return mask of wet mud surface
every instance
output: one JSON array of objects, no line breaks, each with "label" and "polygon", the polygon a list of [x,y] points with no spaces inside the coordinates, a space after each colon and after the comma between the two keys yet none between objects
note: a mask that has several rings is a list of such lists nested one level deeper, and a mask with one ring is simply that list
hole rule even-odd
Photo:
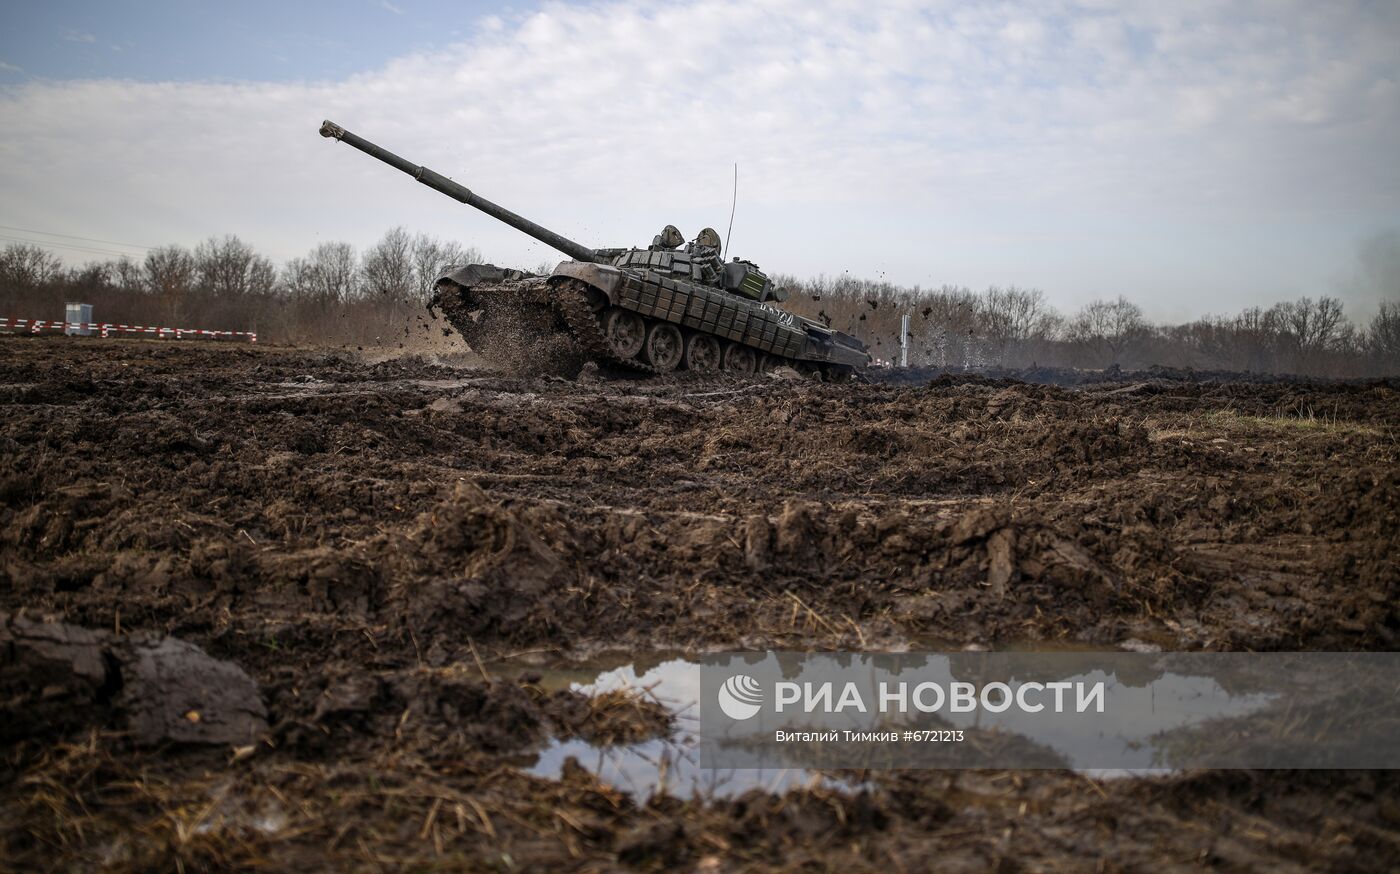
[{"label": "wet mud surface", "polygon": [[1149,779],[1097,780],[1067,771],[832,774],[703,800],[678,792],[630,792],[599,777],[584,756],[541,767],[554,750],[650,743],[674,735],[677,717],[640,686],[591,697],[548,681],[560,665],[609,653],[787,648],[864,649],[1080,645],[1245,650],[1395,650],[1399,644],[1400,392],[1384,382],[1337,385],[1154,377],[1062,387],[963,375],[912,385],[826,385],[790,379],[680,376],[656,380],[500,376],[407,358],[371,364],[339,353],[151,342],[8,338],[0,343],[0,608],[16,622],[67,622],[107,641],[175,639],[256,682],[268,730],[254,743],[138,742],[130,714],[144,710],[92,663],[71,687],[14,683],[15,644],[0,667],[9,706],[36,709],[0,746],[0,854],[16,867],[199,869],[232,865],[607,870],[950,870],[1282,869],[1389,870],[1400,862],[1400,780],[1387,772],[1197,772]]}]

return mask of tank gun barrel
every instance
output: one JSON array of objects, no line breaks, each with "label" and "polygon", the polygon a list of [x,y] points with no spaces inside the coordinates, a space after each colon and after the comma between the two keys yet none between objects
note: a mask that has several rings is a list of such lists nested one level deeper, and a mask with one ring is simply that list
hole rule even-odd
[{"label": "tank gun barrel", "polygon": [[326,119],[321,125],[320,132],[322,136],[339,140],[411,176],[423,184],[458,201],[473,207],[561,252],[578,261],[597,263],[604,260],[593,250],[539,225],[474,193],[466,187],[424,166],[417,165],[357,135]]}]

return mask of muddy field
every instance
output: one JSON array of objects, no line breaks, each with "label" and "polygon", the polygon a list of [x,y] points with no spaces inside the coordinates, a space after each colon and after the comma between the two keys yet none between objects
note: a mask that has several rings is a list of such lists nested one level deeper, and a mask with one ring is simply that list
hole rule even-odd
[{"label": "muddy field", "polygon": [[[658,787],[628,794],[582,756],[542,768],[547,752],[665,740],[682,716],[639,687],[588,697],[558,678],[595,678],[601,665],[646,665],[707,650],[1119,646],[1193,650],[1399,649],[1400,394],[1394,385],[1208,381],[1150,374],[1062,387],[967,376],[914,384],[827,385],[781,378],[683,377],[641,382],[589,371],[577,379],[501,376],[408,357],[373,363],[346,353],[161,342],[0,338],[0,803],[0,856],[15,869],[379,868],[922,871],[1257,869],[1393,870],[1400,862],[1400,778],[1389,772],[1199,772],[1152,778],[1094,779],[1070,771],[819,774],[704,799]],[[242,669],[257,690],[228,720],[182,709],[187,725],[160,721],[152,652],[186,658],[188,644],[210,663]]]}]

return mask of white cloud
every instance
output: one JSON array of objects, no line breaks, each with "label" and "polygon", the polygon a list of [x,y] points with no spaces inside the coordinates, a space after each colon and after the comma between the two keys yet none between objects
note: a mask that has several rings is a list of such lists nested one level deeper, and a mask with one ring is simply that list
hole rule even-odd
[{"label": "white cloud", "polygon": [[0,61],[0,72],[6,72],[21,73],[24,71],[21,67],[4,62],[5,61]]},{"label": "white cloud", "polygon": [[937,5],[704,1],[683,6],[622,2],[577,6],[551,5],[525,17],[483,19],[477,37],[438,52],[413,54],[339,82],[268,84],[47,82],[0,88],[0,200],[24,225],[101,236],[119,231],[155,243],[236,231],[281,258],[328,238],[366,243],[393,223],[465,240],[502,260],[533,265],[555,254],[357,153],[315,136],[325,116],[564,233],[596,246],[643,242],[670,220],[689,233],[727,219],[732,162],[741,168],[735,251],[784,272],[884,273],[895,281],[1040,284],[1068,302],[1095,294],[1152,293],[1185,286],[1206,305],[1250,279],[1264,296],[1319,291],[1305,284],[1337,271],[1353,240],[1298,245],[1303,230],[1330,217],[1337,227],[1396,212],[1400,197],[1397,14],[1387,7],[1288,1],[1257,10],[1226,1],[1194,3],[1189,17],[1172,5],[1137,3],[1112,12],[1075,4]]},{"label": "white cloud", "polygon": [[69,30],[64,33],[64,39],[67,41],[88,44],[92,44],[97,42],[97,38],[91,34]]}]

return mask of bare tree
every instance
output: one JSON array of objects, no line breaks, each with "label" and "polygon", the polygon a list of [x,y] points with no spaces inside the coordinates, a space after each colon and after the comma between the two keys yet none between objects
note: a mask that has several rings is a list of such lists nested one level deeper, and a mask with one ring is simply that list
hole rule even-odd
[{"label": "bare tree", "polygon": [[1263,308],[1257,306],[1245,309],[1233,321],[1229,335],[1223,338],[1222,360],[1228,361],[1232,369],[1254,371],[1273,370],[1277,365],[1279,327]]},{"label": "bare tree", "polygon": [[281,273],[281,288],[285,296],[294,303],[308,302],[314,299],[315,285],[311,272],[309,258],[293,257],[284,264]]},{"label": "bare tree", "polygon": [[1275,367],[1300,372],[1309,370],[1318,365],[1323,355],[1339,345],[1344,319],[1342,304],[1338,299],[1324,296],[1316,301],[1306,297],[1293,301],[1276,304],[1265,313],[1264,321],[1267,328],[1273,332],[1278,353],[1275,357]]},{"label": "bare tree", "polygon": [[373,336],[373,342],[380,342],[384,336],[396,336],[400,330],[400,322],[409,319],[410,302],[419,293],[413,254],[413,240],[402,227],[395,227],[386,232],[382,238],[365,252],[361,265],[361,293],[368,297],[379,311],[374,320],[379,332]]},{"label": "bare tree", "polygon": [[411,249],[417,296],[421,301],[426,302],[431,298],[436,281],[451,268],[481,261],[481,253],[474,248],[464,248],[456,242],[444,242],[425,234],[418,234],[413,239]]},{"label": "bare tree", "polygon": [[990,287],[982,296],[978,307],[979,331],[986,340],[990,356],[1003,366],[1024,363],[1023,359],[1033,346],[1053,337],[1060,326],[1061,319],[1047,303],[1042,292],[1037,289],[1020,289],[1013,286],[1006,288]]},{"label": "bare tree", "polygon": [[414,293],[416,282],[412,252],[412,239],[402,227],[395,227],[385,233],[383,237],[364,253],[361,270],[364,294],[396,300],[406,300]]},{"label": "bare tree", "polygon": [[353,249],[347,242],[321,243],[304,258],[292,258],[283,269],[283,285],[294,300],[305,301],[323,305],[348,302],[356,296],[359,278]]},{"label": "bare tree", "polygon": [[0,254],[0,289],[10,293],[36,288],[56,278],[62,270],[62,263],[55,255],[37,246],[10,243]]},{"label": "bare tree", "polygon": [[275,287],[276,271],[271,261],[255,252],[250,246],[234,235],[227,235],[221,239],[211,238],[195,247],[194,257],[198,286],[203,293],[226,302],[235,302],[249,294],[267,294]]},{"label": "bare tree", "polygon": [[1316,301],[1306,297],[1296,301],[1277,304],[1271,310],[1282,333],[1303,353],[1317,352],[1326,349],[1335,338],[1343,320],[1341,302],[1335,298],[1323,297]]},{"label": "bare tree", "polygon": [[89,262],[81,267],[69,269],[62,278],[64,283],[70,286],[98,291],[112,287],[115,271],[114,262]]},{"label": "bare tree", "polygon": [[1394,373],[1400,365],[1400,301],[1382,301],[1378,312],[1371,322],[1366,336],[1367,344],[1372,354],[1380,359],[1387,372]]},{"label": "bare tree", "polygon": [[119,260],[113,263],[113,275],[116,285],[121,289],[127,291],[139,291],[142,287],[142,273],[140,265],[128,256],[122,256]]},{"label": "bare tree", "polygon": [[171,245],[152,250],[146,256],[143,267],[145,285],[148,291],[160,301],[162,315],[169,321],[179,320],[185,313],[186,301],[195,283],[196,271],[194,259],[189,252],[179,246]]},{"label": "bare tree", "polygon": [[1088,304],[1079,311],[1069,325],[1069,337],[1089,351],[1101,367],[1120,363],[1126,350],[1148,332],[1148,325],[1139,306],[1121,296],[1113,301],[1096,300]]}]

